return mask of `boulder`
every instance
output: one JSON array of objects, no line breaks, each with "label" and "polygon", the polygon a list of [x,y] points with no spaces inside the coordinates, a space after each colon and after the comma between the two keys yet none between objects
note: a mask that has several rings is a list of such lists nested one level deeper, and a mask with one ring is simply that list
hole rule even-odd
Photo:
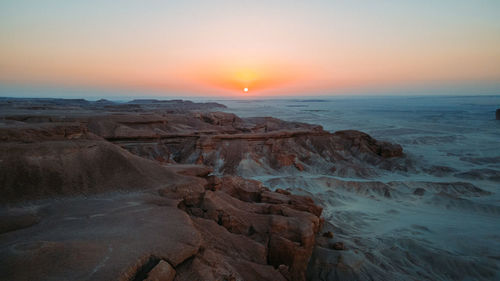
[{"label": "boulder", "polygon": [[148,274],[146,281],[173,281],[175,277],[176,273],[175,269],[167,262],[163,260],[161,260]]}]

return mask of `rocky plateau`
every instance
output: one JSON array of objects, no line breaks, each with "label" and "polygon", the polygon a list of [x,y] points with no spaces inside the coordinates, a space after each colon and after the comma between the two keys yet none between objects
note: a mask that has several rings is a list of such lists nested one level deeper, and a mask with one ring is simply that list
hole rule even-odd
[{"label": "rocky plateau", "polygon": [[[324,224],[321,199],[305,195],[295,195],[284,189],[271,189],[260,182],[245,177],[250,174],[271,175],[280,172],[291,174],[314,172],[335,176],[367,178],[383,171],[406,171],[413,168],[410,160],[406,158],[400,145],[379,141],[362,132],[349,130],[331,133],[316,125],[284,121],[270,117],[244,118],[225,112],[222,104],[181,101],[134,100],[123,104],[105,100],[21,99],[1,98],[0,104],[0,279],[7,280],[316,280],[327,270],[317,264],[327,264],[332,272],[349,271],[341,263],[322,258],[318,251],[344,251],[344,242],[335,240],[335,229]],[[398,196],[397,184],[372,184],[368,191],[354,183],[345,184],[329,180],[328,184],[391,196]],[[474,186],[458,186],[432,185],[431,189],[450,193],[479,192]],[[421,195],[426,193],[422,186],[412,183],[412,192]]]}]

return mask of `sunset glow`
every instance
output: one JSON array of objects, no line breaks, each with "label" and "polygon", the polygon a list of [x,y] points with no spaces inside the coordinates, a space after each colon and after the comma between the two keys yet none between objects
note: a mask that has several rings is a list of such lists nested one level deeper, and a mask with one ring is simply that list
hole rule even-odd
[{"label": "sunset glow", "polygon": [[31,0],[0,0],[0,233],[0,280],[37,280],[257,280],[261,281],[424,280],[500,280],[500,0]]},{"label": "sunset glow", "polygon": [[430,91],[436,93],[472,89],[480,91],[500,89],[500,1],[485,1],[480,5],[475,1],[411,2],[367,1],[355,7],[348,1],[275,1],[271,3],[222,1],[186,1],[178,2],[150,1],[146,3],[135,1],[87,1],[76,4],[65,1],[5,1],[0,4],[0,84],[35,85],[39,84],[147,90],[154,89],[165,94],[239,96],[243,88],[250,88],[252,96],[299,95],[357,93],[389,93]]}]

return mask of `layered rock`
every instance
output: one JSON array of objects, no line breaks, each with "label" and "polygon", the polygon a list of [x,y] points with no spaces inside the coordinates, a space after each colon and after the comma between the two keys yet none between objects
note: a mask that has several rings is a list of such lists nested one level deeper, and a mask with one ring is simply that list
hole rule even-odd
[{"label": "layered rock", "polygon": [[137,155],[154,160],[171,163],[203,164],[214,167],[217,174],[237,174],[244,175],[250,172],[273,173],[277,170],[316,171],[343,176],[352,175],[366,177],[376,174],[376,169],[406,170],[409,165],[392,159],[403,157],[402,146],[375,140],[368,135],[357,131],[340,131],[332,134],[317,126],[302,123],[286,122],[272,118],[255,118],[241,119],[233,114],[219,112],[176,115],[178,114],[139,116],[106,116],[96,117],[89,121],[88,129],[93,133],[115,143]]},{"label": "layered rock", "polygon": [[[207,175],[206,168],[194,166],[162,167],[167,178],[163,187],[125,194],[107,193],[97,196],[54,199],[37,200],[38,208],[17,207],[14,214],[9,206],[1,209],[3,219],[0,249],[2,275],[10,280],[63,280],[74,279],[97,280],[140,280],[147,278],[154,280],[154,276],[165,273],[154,265],[166,262],[177,272],[174,280],[220,280],[231,278],[238,280],[305,280],[305,273],[320,225],[321,208],[316,206],[310,198],[271,192],[258,182],[229,177],[219,178]],[[23,270],[27,265],[31,270]]]},{"label": "layered rock", "polygon": [[[35,112],[26,105],[29,100],[19,101],[15,100],[8,104],[0,102],[0,106],[5,108],[5,128],[1,132],[0,139],[6,140],[16,138],[25,142],[31,138],[30,133],[46,140],[54,135],[70,138],[79,138],[90,135],[103,138],[120,146],[141,157],[166,163],[201,164],[214,167],[216,173],[223,174],[273,173],[277,170],[302,171],[314,171],[341,176],[352,176],[367,177],[375,175],[378,169],[395,170],[406,170],[412,166],[403,161],[393,160],[403,155],[401,146],[375,140],[368,135],[357,131],[340,131],[333,134],[325,131],[319,126],[295,122],[287,122],[269,117],[240,118],[231,113],[199,111],[189,111],[223,106],[214,103],[199,104],[183,101],[165,101],[145,100],[135,101],[125,104],[116,104],[111,108],[104,102],[88,102],[83,100],[67,101],[72,111],[60,114],[65,107],[62,100],[36,100],[37,106],[52,106],[47,109]],[[130,105],[138,106],[131,113]]]},{"label": "layered rock", "polygon": [[371,175],[378,169],[404,169],[398,159],[403,154],[400,146],[378,141],[363,133],[355,131],[328,133],[318,126],[269,118],[240,118],[231,113],[199,111],[220,106],[216,104],[198,104],[180,101],[167,102],[144,100],[118,104],[107,101],[63,100],[0,100],[2,111],[0,123],[0,244],[0,275],[9,280],[236,280],[305,280],[309,262],[323,221],[320,217],[323,210],[309,197],[294,195],[284,190],[271,191],[259,182],[235,176],[250,170],[268,171],[285,170],[296,172],[314,170],[337,174]]},{"label": "layered rock", "polygon": [[25,114],[32,115],[43,115],[52,114],[56,117],[69,113],[71,115],[77,115],[81,114],[85,115],[94,114],[97,112],[148,112],[167,113],[165,112],[175,113],[173,112],[182,113],[193,110],[211,110],[217,108],[227,108],[224,105],[212,102],[204,103],[195,103],[191,101],[179,100],[136,99],[125,103],[120,103],[102,99],[94,102],[83,99],[40,98],[8,98],[0,97],[0,107],[5,114],[12,114],[18,116]]},{"label": "layered rock", "polygon": [[143,189],[158,187],[163,185],[167,182],[174,184],[172,172],[166,170],[155,162],[134,155],[106,141],[80,139],[68,141],[44,141],[29,143],[0,143],[0,180],[2,187],[0,191],[0,202],[10,202],[31,199],[38,199],[64,195],[88,195],[107,191],[120,190]]}]

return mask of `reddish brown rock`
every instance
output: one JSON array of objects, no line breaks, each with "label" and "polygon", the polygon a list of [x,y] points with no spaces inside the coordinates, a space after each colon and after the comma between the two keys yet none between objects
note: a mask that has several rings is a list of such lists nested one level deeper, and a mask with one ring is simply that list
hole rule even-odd
[{"label": "reddish brown rock", "polygon": [[[318,126],[269,118],[241,118],[229,113],[204,111],[221,105],[175,101],[137,100],[122,104],[107,101],[61,100],[19,101],[7,104],[2,100],[0,117],[0,201],[24,201],[35,204],[31,199],[44,199],[41,212],[12,214],[2,205],[0,209],[2,240],[0,244],[0,275],[6,279],[43,280],[132,280],[136,279],[195,280],[304,280],[317,235],[324,221],[320,218],[322,210],[310,197],[293,195],[283,190],[271,191],[258,182],[234,176],[259,171],[285,170],[295,172],[311,168],[328,172],[367,176],[373,175],[375,169],[399,169],[396,157],[402,156],[401,146],[375,140],[362,132],[346,131],[331,134]],[[374,190],[390,197],[391,186],[374,184]],[[344,187],[368,193],[354,182]]]},{"label": "reddish brown rock", "polygon": [[226,193],[243,201],[248,202],[260,202],[261,200],[262,192],[266,190],[259,181],[251,180],[244,179],[240,177],[222,177],[221,180],[221,184],[220,189]]},{"label": "reddish brown rock", "polygon": [[173,281],[175,277],[176,273],[175,269],[167,262],[163,260],[162,260],[148,273],[148,277],[144,280],[147,281]]},{"label": "reddish brown rock", "polygon": [[[232,241],[231,235],[236,234],[240,237],[247,237],[251,239],[246,242],[236,242],[241,245],[249,244],[248,249],[257,249],[262,248],[267,255],[262,256],[261,260],[252,260],[257,263],[270,263],[276,269],[282,264],[289,268],[288,273],[290,280],[305,280],[305,274],[309,258],[311,254],[315,239],[315,234],[319,231],[320,223],[318,215],[321,209],[312,208],[313,202],[300,196],[288,195],[276,192],[271,192],[254,181],[250,181],[239,178],[224,177],[221,189],[215,192],[206,191],[200,205],[192,209],[200,209],[204,212],[190,211],[194,215],[201,215],[202,219],[199,223],[207,219],[216,223],[229,233],[222,235],[225,243]],[[248,250],[240,249],[233,253],[231,249],[224,250],[225,255],[242,257],[240,255]],[[220,247],[221,242],[215,243],[213,241],[204,248]],[[234,272],[234,269],[227,269],[228,272],[237,273],[241,276],[242,272]],[[263,203],[255,204],[255,199],[259,199]],[[255,253],[250,256],[259,256]],[[256,243],[261,246],[251,245]],[[310,209],[317,213],[310,212]]]},{"label": "reddish brown rock", "polygon": [[266,203],[277,204],[290,204],[291,202],[291,198],[287,195],[280,193],[268,191],[265,191],[261,193],[261,201]]},{"label": "reddish brown rock", "polygon": [[295,160],[296,156],[292,154],[285,155],[281,154],[278,154],[277,156],[277,160],[280,166],[284,167],[293,165],[295,164]]},{"label": "reddish brown rock", "polygon": [[213,125],[220,126],[233,126],[237,124],[242,122],[242,120],[237,116],[235,114],[222,112],[205,112],[198,115],[196,115],[196,116],[205,122]]},{"label": "reddish brown rock", "polygon": [[73,140],[69,141],[49,141],[30,143],[0,142],[0,177],[1,181],[0,201],[8,202],[30,199],[35,199],[66,195],[86,195],[115,190],[147,189],[161,186],[177,178],[174,174],[155,162],[141,158],[105,141],[83,140]]},{"label": "reddish brown rock", "polygon": [[304,165],[300,164],[302,163],[295,162],[294,164],[297,170],[302,171],[306,170],[305,169]]},{"label": "reddish brown rock", "polygon": [[275,190],[275,192],[286,195],[291,195],[291,193],[289,191],[281,189],[279,189],[279,188]]},{"label": "reddish brown rock", "polygon": [[88,118],[88,127],[90,132],[116,143],[133,153],[152,160],[157,159],[166,163],[203,164],[214,168],[216,172],[227,174],[245,173],[251,166],[277,170],[290,167],[303,171],[311,166],[323,169],[327,172],[334,166],[350,166],[349,170],[338,170],[346,176],[354,175],[367,177],[375,173],[373,169],[363,167],[368,164],[383,169],[405,169],[406,165],[400,165],[389,159],[403,156],[401,146],[376,140],[364,133],[357,131],[340,131],[333,134],[324,131],[321,127],[302,123],[288,122],[272,118],[252,118],[240,119],[233,114],[217,112],[207,113],[131,115],[105,115]]},{"label": "reddish brown rock", "polygon": [[345,150],[356,150],[362,152],[378,155],[384,158],[398,157],[403,155],[402,148],[400,145],[384,142],[378,141],[374,139],[367,134],[359,131],[349,130],[344,131],[338,131],[334,133],[334,136],[339,137],[337,140],[344,145]]},{"label": "reddish brown rock", "polygon": [[177,266],[197,253],[201,243],[201,237],[187,214],[177,208],[175,201],[165,199],[140,193],[108,194],[87,198],[81,197],[42,201],[45,207],[38,212],[40,223],[15,231],[4,233],[0,244],[0,271],[2,279],[9,280],[132,280],[144,265],[154,258],[167,260],[172,266]]}]

